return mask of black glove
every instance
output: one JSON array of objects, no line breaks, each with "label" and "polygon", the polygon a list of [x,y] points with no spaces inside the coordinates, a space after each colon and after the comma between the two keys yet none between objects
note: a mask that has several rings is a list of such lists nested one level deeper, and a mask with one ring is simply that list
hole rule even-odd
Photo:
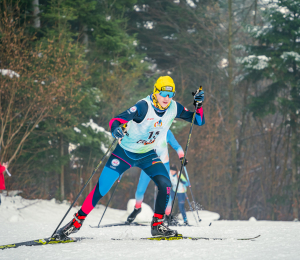
[{"label": "black glove", "polygon": [[[186,158],[185,161],[184,165],[185,167],[188,163],[188,160]],[[184,157],[182,157],[180,158],[181,164],[182,164]]]},{"label": "black glove", "polygon": [[122,130],[122,127],[119,127],[115,129],[112,133],[113,137],[118,139],[122,139],[124,136],[124,134]]},{"label": "black glove", "polygon": [[201,91],[192,92],[192,94],[194,97],[194,105],[195,107],[198,102],[198,107],[199,109],[202,105],[204,100],[204,91],[201,90]]}]

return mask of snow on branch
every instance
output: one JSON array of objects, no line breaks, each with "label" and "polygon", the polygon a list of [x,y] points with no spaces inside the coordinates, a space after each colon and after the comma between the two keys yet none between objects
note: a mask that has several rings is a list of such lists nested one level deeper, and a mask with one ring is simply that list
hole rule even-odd
[{"label": "snow on branch", "polygon": [[242,58],[237,58],[237,63],[241,63],[241,64],[245,65],[246,68],[257,70],[261,70],[267,67],[268,67],[268,61],[272,58],[269,58],[264,55],[257,56],[253,55],[250,55],[250,56]]},{"label": "snow on branch", "polygon": [[300,62],[300,57],[299,53],[291,51],[292,52],[282,52],[284,53],[280,56],[283,60],[287,60],[289,58],[294,58],[296,62]]},{"label": "snow on branch", "polygon": [[89,127],[91,127],[96,133],[101,132],[102,132],[110,136],[112,134],[104,129],[104,128],[93,122],[93,119],[89,119],[91,120],[87,123],[82,123],[82,126]]},{"label": "snow on branch", "polygon": [[15,76],[18,78],[21,76],[17,73],[9,69],[0,69],[0,73],[4,76],[10,76],[8,77],[13,78]]}]

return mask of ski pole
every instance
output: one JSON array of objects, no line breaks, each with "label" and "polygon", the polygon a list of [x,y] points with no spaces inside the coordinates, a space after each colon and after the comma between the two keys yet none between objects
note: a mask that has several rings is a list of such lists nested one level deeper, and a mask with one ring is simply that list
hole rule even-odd
[{"label": "ski pole", "polygon": [[188,173],[185,166],[184,167],[184,168],[186,175],[188,181],[191,194],[194,204],[195,209],[197,213],[199,223],[200,221],[201,223],[201,218],[199,217],[198,208],[197,209],[196,204],[192,191],[191,184],[189,178]]},{"label": "ski pole", "polygon": [[191,210],[197,224],[198,227],[198,222],[194,214],[194,210],[192,206],[186,193],[185,194],[186,198],[189,205],[190,209]]},{"label": "ski pole", "polygon": [[104,211],[100,220],[98,224],[98,229],[100,226],[100,224],[103,218],[106,211],[111,200],[112,199],[116,189],[118,185],[119,184],[123,174],[121,175],[120,176],[116,185],[108,202]]},{"label": "ski pole", "polygon": [[[185,150],[184,155],[184,157],[181,164],[180,172],[179,177],[178,179],[176,188],[174,198],[172,204],[170,215],[172,214],[172,209],[173,211],[174,204],[176,197],[179,184],[182,172],[182,170],[186,160],[187,151],[188,149],[191,137],[192,131],[193,128],[196,115],[196,112],[198,108],[198,106],[200,102],[196,102],[195,110],[193,116],[192,120],[189,134],[188,139]],[[196,91],[195,95],[201,91],[202,90],[202,86],[201,85],[197,91]],[[168,224],[170,224],[169,222]]]},{"label": "ski pole", "polygon": [[117,143],[118,139],[115,139],[110,146],[98,164],[92,173],[90,177],[81,190],[78,194],[77,196],[62,219],[59,224],[56,228],[51,237],[53,237],[56,232],[65,218],[66,217],[73,206],[78,199],[81,194],[88,184],[98,169],[103,162],[103,161],[110,151],[115,144]]}]

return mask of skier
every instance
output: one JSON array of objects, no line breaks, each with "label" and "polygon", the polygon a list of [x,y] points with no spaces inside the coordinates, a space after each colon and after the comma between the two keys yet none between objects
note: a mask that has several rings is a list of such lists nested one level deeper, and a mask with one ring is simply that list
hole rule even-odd
[{"label": "skier", "polygon": [[[166,139],[167,133],[172,123],[175,118],[180,118],[191,123],[194,114],[179,103],[173,100],[175,93],[175,84],[171,77],[167,76],[162,76],[155,82],[153,93],[140,101],[130,108],[112,119],[109,124],[113,137],[121,140],[109,158],[103,170],[95,187],[89,194],[85,200],[80,210],[75,214],[73,219],[66,225],[58,230],[53,236],[58,239],[63,239],[80,229],[87,215],[91,212],[98,202],[110,189],[116,180],[128,169],[135,166],[141,168],[154,182],[158,188],[158,193],[155,208],[155,212],[151,224],[151,232],[152,236],[176,236],[178,231],[170,229],[163,224],[163,219],[166,207],[169,200],[171,185],[169,175],[161,160],[154,150],[157,144]],[[195,124],[200,126],[205,123],[202,106],[196,111]],[[204,91],[197,91],[194,95],[194,106],[198,102],[202,104],[204,100]],[[126,135],[123,132],[121,125],[127,123],[128,127]]]},{"label": "skier", "polygon": [[[166,140],[161,140],[161,141],[155,148],[155,150],[157,154],[160,158],[162,162],[165,166],[169,174],[170,170],[168,148],[167,142],[168,143],[169,143],[177,153],[179,157],[180,160],[183,160],[184,155],[184,151],[175,138],[170,129],[167,133]],[[133,212],[128,216],[127,221],[128,223],[132,223],[136,217],[141,211],[141,206],[143,201],[144,195],[144,194],[151,179],[144,171],[141,171],[141,173],[139,181],[135,195],[136,203]],[[187,165],[188,161],[186,159],[185,161],[185,165]],[[168,214],[166,211],[166,215],[170,214],[170,210],[169,209]]]},{"label": "skier", "polygon": [[[188,226],[189,224],[187,218],[187,217],[184,206],[185,202],[186,194],[187,190],[188,182],[182,173],[179,183],[177,194],[179,209],[182,215],[184,223],[184,225]],[[171,204],[174,197],[178,180],[179,174],[178,167],[174,164],[172,164],[170,168],[170,179],[172,184],[171,197],[168,205],[166,210],[166,214],[170,214],[171,208]],[[172,221],[171,224],[172,226]]]}]

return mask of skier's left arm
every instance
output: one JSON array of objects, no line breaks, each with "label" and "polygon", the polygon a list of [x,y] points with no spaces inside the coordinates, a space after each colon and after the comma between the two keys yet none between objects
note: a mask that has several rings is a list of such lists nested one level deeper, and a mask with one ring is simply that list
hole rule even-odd
[{"label": "skier's left arm", "polygon": [[[186,108],[181,105],[180,103],[176,102],[177,104],[177,113],[176,118],[180,118],[186,121],[191,122],[192,122],[192,120],[194,112],[190,111]],[[205,119],[202,106],[196,110],[195,123],[194,121],[195,125],[199,125],[200,126],[205,124]],[[204,100],[204,93],[202,90],[201,92],[194,96],[194,104],[195,106],[195,102],[199,102],[199,101],[203,102]]]}]

